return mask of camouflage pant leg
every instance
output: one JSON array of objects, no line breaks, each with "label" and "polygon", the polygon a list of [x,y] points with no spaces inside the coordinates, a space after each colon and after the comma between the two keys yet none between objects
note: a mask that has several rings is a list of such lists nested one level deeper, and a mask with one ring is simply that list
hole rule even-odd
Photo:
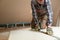
[{"label": "camouflage pant leg", "polygon": [[39,22],[39,26],[37,27],[34,21],[34,19],[32,19],[31,26],[32,29],[38,29],[42,28],[42,29],[47,27],[46,23],[47,25],[48,16],[46,15],[42,16],[44,17],[40,17],[38,18]]},{"label": "camouflage pant leg", "polygon": [[37,23],[36,25],[34,19],[32,19],[31,24],[31,28],[36,30],[37,31],[40,29],[37,25]]},{"label": "camouflage pant leg", "polygon": [[47,28],[47,26],[48,16],[46,15],[42,17],[44,18],[41,19],[41,28],[44,29],[42,28]]},{"label": "camouflage pant leg", "polygon": [[35,29],[35,23],[33,17],[31,23],[31,28],[34,29]]}]

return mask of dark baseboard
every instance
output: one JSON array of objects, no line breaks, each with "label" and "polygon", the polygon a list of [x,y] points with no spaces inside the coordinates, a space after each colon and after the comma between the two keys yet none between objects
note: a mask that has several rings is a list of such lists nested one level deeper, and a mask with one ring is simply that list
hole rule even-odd
[{"label": "dark baseboard", "polygon": [[0,27],[3,28],[7,28],[18,27],[23,27],[30,26],[30,23],[28,22],[19,22],[21,23],[17,23],[5,24],[0,24]]}]

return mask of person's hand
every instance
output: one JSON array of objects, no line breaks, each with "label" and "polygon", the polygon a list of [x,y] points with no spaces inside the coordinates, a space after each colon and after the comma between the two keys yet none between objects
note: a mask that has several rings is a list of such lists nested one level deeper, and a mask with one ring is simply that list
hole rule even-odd
[{"label": "person's hand", "polygon": [[45,10],[41,10],[42,13],[46,13],[48,11]]},{"label": "person's hand", "polygon": [[44,10],[39,10],[40,13],[46,13],[48,11]]},{"label": "person's hand", "polygon": [[35,27],[36,30],[38,28],[38,24],[36,24]]},{"label": "person's hand", "polygon": [[49,24],[48,27],[51,27],[52,25],[53,24]]},{"label": "person's hand", "polygon": [[45,13],[48,12],[44,10],[41,12]]},{"label": "person's hand", "polygon": [[42,24],[42,28],[45,29],[47,28],[46,24]]}]

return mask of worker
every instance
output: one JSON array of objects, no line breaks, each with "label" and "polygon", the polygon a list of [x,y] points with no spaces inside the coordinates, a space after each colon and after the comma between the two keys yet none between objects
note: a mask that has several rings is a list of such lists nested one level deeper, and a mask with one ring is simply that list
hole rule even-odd
[{"label": "worker", "polygon": [[31,28],[36,30],[39,31],[41,29],[47,29],[45,28],[51,27],[52,23],[52,18],[53,12],[52,11],[51,4],[50,0],[31,0],[31,4],[32,12],[32,19],[31,24]]}]

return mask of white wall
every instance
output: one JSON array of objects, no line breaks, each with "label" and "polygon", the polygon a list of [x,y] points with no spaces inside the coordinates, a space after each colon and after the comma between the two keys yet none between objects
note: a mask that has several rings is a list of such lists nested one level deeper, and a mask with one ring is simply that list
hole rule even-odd
[{"label": "white wall", "polygon": [[53,11],[53,25],[56,25],[57,21],[57,17],[59,13],[60,7],[60,0],[51,0]]},{"label": "white wall", "polygon": [[0,0],[0,25],[2,22],[2,24],[6,23],[10,23],[23,22],[30,22],[32,18],[31,10],[30,1],[31,0]]},{"label": "white wall", "polygon": [[[5,23],[9,23],[22,22],[31,22],[32,16],[30,3],[31,0],[0,0],[0,24],[3,23],[1,24]],[[51,0],[53,11],[54,15],[53,16],[53,25],[56,25],[57,19],[58,14],[60,9],[60,0]]]}]

